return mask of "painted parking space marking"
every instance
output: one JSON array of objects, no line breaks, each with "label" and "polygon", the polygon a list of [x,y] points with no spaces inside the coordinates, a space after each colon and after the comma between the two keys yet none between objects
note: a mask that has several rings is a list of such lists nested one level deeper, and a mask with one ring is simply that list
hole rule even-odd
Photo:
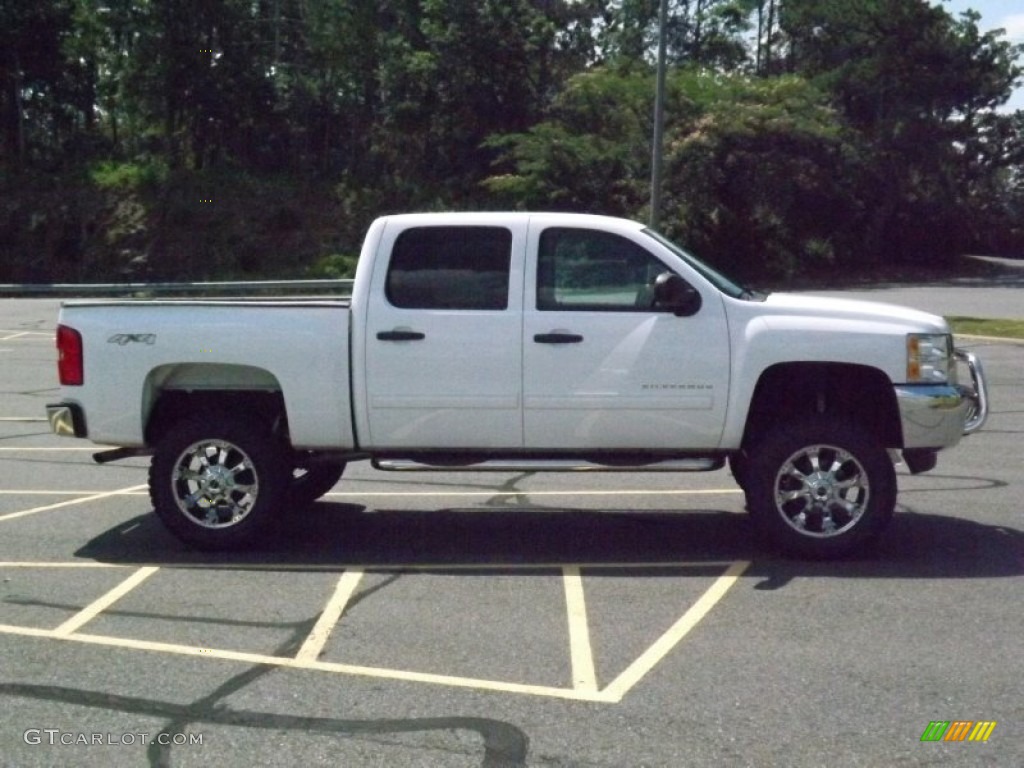
[{"label": "painted parking space marking", "polygon": [[[0,341],[23,340],[27,341],[30,340],[34,341],[41,340],[55,340],[55,331],[22,331],[10,329],[0,329]],[[44,337],[40,340],[36,337]]]},{"label": "painted parking space marking", "polygon": [[139,569],[125,580],[92,603],[87,606],[55,629],[53,631],[55,637],[66,637],[82,627],[127,594],[146,579],[158,571],[158,567],[148,566]]},{"label": "painted parking space marking", "polygon": [[100,446],[29,446],[17,447],[7,446],[5,447],[0,447],[0,452],[7,452],[11,453],[24,452],[96,452],[104,449]]},{"label": "painted parking space marking", "polygon": [[361,569],[352,569],[346,571],[339,579],[335,592],[325,607],[312,631],[306,639],[296,656],[296,661],[307,662],[315,661],[319,656],[327,642],[331,632],[341,617],[347,604],[358,585],[364,573]]},{"label": "painted parking space marking", "polygon": [[[344,643],[339,649],[342,659],[321,658],[336,627],[345,622],[345,612],[366,573],[410,572],[459,571],[459,564],[368,566],[311,565],[300,563],[273,566],[301,571],[339,573],[334,590],[318,612],[313,627],[293,657],[238,650],[230,638],[218,648],[84,631],[98,616],[116,614],[118,602],[142,584],[159,576],[160,568],[192,570],[220,569],[212,565],[151,563],[128,566],[90,562],[25,562],[0,562],[0,568],[54,568],[68,572],[75,568],[135,568],[123,581],[51,629],[0,623],[0,633],[103,646],[110,648],[208,658],[313,671],[572,700],[614,703],[619,701],[669,654],[723,596],[750,564],[746,561],[703,563],[698,567],[722,567],[723,573],[677,621],[622,670],[612,669],[606,676],[612,681],[602,687],[593,653],[586,595],[587,568],[679,568],[683,572],[695,563],[537,564],[522,566],[525,571],[550,570],[557,572],[566,610],[569,648],[554,654],[568,653],[570,679],[563,685],[545,685],[395,668],[394,661],[386,665],[344,663]],[[740,492],[733,488],[654,490],[649,489],[501,491],[492,490],[429,490],[340,491],[327,494],[330,499],[409,497],[439,498],[660,496],[671,497],[730,495]],[[146,484],[105,491],[28,489],[0,491],[4,495],[71,497],[0,516],[1,522],[123,496],[147,496]],[[92,446],[40,446],[0,448],[5,453],[96,451],[102,447]],[[504,564],[492,567],[495,574],[518,570],[517,566]],[[223,569],[247,570],[247,565],[224,564]],[[466,570],[480,571],[480,564],[465,565]]]},{"label": "painted parking space marking", "polygon": [[87,503],[146,489],[148,485],[136,485],[117,490],[97,493],[51,504],[10,513],[0,515],[0,522],[4,522],[43,512],[64,508],[75,505]]},{"label": "painted parking space marking", "polygon": [[[39,490],[11,489],[0,489],[0,496],[77,496],[101,494],[107,492],[101,489],[83,490]],[[137,490],[135,491],[122,491],[117,495],[130,496],[145,496],[149,494],[143,490]]]},{"label": "painted parking space marking", "polygon": [[750,561],[735,561],[682,617],[609,685],[603,692],[617,702],[634,686],[690,632],[724,596],[750,565]]},{"label": "painted parking space marking", "polygon": [[[344,610],[365,572],[386,572],[397,570],[428,571],[427,566],[351,567],[342,572],[333,593],[321,611],[317,622],[295,656],[283,656],[87,633],[79,630],[161,570],[157,565],[139,567],[126,579],[53,629],[0,624],[0,633],[5,634],[96,645],[120,649],[152,652],[330,673],[489,691],[604,703],[617,703],[670,653],[725,595],[750,565],[749,560],[713,564],[723,567],[723,572],[679,618],[604,688],[598,686],[590,648],[582,574],[588,566],[583,564],[560,565],[570,626],[573,687],[550,686],[440,674],[322,660],[318,657],[336,623],[344,620]],[[3,562],[0,568],[60,568],[131,567],[91,563],[39,563]],[[594,564],[595,568],[635,568],[694,567],[692,563],[647,564]],[[519,570],[536,570],[539,566],[533,564],[526,566],[494,566],[495,573]]]},{"label": "painted parking space marking", "polygon": [[[365,491],[329,492],[322,498],[352,498],[409,497],[476,497],[563,496],[685,496],[731,495],[742,493],[740,489],[724,488],[720,489],[622,490],[546,490],[524,491]],[[0,490],[0,495],[75,495],[87,493],[101,493],[97,491],[77,491],[34,489]],[[118,495],[147,495],[146,491],[140,490],[148,486],[136,486],[137,490],[122,490],[111,493]],[[0,448],[0,451],[34,450],[28,449]]]},{"label": "painted parking space marking", "polygon": [[569,631],[571,661],[574,689],[580,691],[593,692],[597,691],[596,671],[592,653],[581,572],[578,566],[564,566],[563,571],[563,581],[565,590]]}]

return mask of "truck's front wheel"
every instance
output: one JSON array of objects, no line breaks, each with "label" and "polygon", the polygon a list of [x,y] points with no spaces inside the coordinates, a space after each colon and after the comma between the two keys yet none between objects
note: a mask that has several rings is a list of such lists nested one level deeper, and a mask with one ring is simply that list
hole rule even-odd
[{"label": "truck's front wheel", "polygon": [[799,424],[774,428],[751,452],[748,479],[748,500],[753,518],[764,533],[779,547],[790,554],[816,558],[838,557],[853,551],[880,533],[890,520],[895,507],[896,479],[894,468],[883,445],[853,424],[815,419]]},{"label": "truck's front wheel", "polygon": [[270,523],[291,481],[285,451],[270,434],[236,419],[195,417],[173,427],[159,444],[151,464],[149,482],[151,499],[157,514],[172,533],[185,542],[200,549],[238,549],[252,544]]}]

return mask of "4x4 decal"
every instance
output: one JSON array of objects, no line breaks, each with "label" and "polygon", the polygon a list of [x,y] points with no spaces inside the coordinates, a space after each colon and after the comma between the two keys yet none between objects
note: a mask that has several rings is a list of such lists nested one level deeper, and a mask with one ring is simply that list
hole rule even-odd
[{"label": "4x4 decal", "polygon": [[130,343],[143,343],[149,345],[154,345],[156,340],[156,334],[115,334],[108,338],[107,343],[116,344],[124,346]]}]

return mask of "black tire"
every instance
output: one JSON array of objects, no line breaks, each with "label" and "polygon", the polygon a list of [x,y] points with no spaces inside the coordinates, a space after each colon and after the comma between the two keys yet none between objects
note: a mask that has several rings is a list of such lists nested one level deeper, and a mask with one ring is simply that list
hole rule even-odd
[{"label": "black tire", "polygon": [[744,508],[749,513],[751,504],[750,495],[750,460],[745,450],[729,455],[728,462],[730,471],[734,478],[737,484],[744,493]]},{"label": "black tire", "polygon": [[317,462],[310,461],[308,464],[301,462],[294,467],[292,477],[289,494],[289,502],[297,506],[308,506],[328,492],[335,486],[342,476],[346,466],[345,461]]},{"label": "black tire", "polygon": [[158,445],[150,467],[149,482],[151,499],[157,514],[175,537],[196,548],[206,550],[237,550],[253,545],[272,521],[290,485],[290,464],[283,446],[268,433],[236,418],[195,416],[172,427]]},{"label": "black tire", "polygon": [[750,511],[756,524],[778,548],[791,555],[819,559],[840,557],[853,552],[880,534],[894,513],[897,486],[894,467],[885,448],[865,431],[852,424],[818,418],[790,426],[779,426],[770,431],[751,452],[747,474],[747,495]]},{"label": "black tire", "polygon": [[750,475],[750,459],[746,452],[742,450],[729,455],[728,460],[729,469],[737,484],[742,490],[746,491],[749,485]]}]

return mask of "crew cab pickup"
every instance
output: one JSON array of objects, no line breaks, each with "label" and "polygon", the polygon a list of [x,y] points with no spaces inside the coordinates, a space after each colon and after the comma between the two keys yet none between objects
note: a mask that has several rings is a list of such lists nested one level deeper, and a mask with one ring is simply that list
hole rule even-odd
[{"label": "crew cab pickup", "polygon": [[60,401],[47,407],[52,430],[116,448],[97,454],[97,461],[152,454],[149,484],[154,510],[176,536],[199,549],[250,547],[278,516],[293,515],[335,486],[348,462],[368,459],[379,469],[692,471],[720,469],[728,462],[754,520],[772,544],[798,556],[829,557],[848,553],[881,533],[895,510],[897,460],[916,473],[933,468],[937,452],[980,428],[988,413],[983,367],[973,355],[956,349],[948,325],[941,317],[895,306],[747,290],[643,225],[619,219],[576,214],[450,213],[393,215],[375,220],[364,239],[350,300],[214,300],[72,301],[62,306],[57,333]]}]

